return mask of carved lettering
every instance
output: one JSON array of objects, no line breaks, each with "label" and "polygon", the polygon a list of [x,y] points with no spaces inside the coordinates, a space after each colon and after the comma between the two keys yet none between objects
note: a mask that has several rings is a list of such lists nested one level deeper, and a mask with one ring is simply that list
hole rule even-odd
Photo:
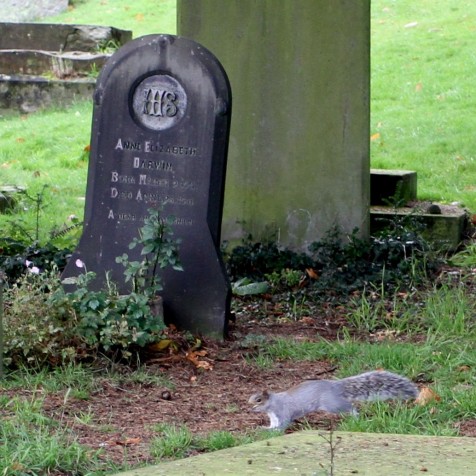
[{"label": "carved lettering", "polygon": [[137,182],[136,181],[135,177],[127,175],[119,175],[117,171],[112,171],[111,174],[111,182],[115,183],[128,184],[134,184]]},{"label": "carved lettering", "polygon": [[142,145],[140,142],[136,142],[125,140],[123,141],[120,137],[116,143],[115,150],[142,150]]},{"label": "carved lettering", "polygon": [[178,113],[177,96],[175,92],[153,88],[148,88],[143,90],[144,95],[143,110],[143,114],[145,115],[161,117],[173,117]]},{"label": "carved lettering", "polygon": [[153,170],[161,170],[169,172],[173,172],[173,167],[171,163],[164,161],[155,161],[142,159],[138,157],[134,157],[133,162],[133,168],[141,168]]}]

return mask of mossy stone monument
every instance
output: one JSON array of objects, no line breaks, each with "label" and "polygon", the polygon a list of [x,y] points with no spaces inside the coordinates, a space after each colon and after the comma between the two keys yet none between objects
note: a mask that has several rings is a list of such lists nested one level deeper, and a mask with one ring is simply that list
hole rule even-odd
[{"label": "mossy stone monument", "polygon": [[234,115],[231,131],[223,223],[223,238],[235,242],[251,233],[255,240],[272,239],[285,246],[306,250],[309,244],[321,238],[336,225],[345,235],[357,227],[364,238],[369,229],[370,162],[369,158],[370,90],[370,0],[177,0],[178,34],[198,41],[217,55],[227,71],[233,91]]}]

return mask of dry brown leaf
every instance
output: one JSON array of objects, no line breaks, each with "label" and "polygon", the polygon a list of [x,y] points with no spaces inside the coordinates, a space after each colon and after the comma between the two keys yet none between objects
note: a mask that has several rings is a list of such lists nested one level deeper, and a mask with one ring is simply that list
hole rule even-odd
[{"label": "dry brown leaf", "polygon": [[310,279],[318,279],[318,275],[316,271],[312,268],[308,268],[307,267],[306,272]]},{"label": "dry brown leaf", "polygon": [[212,370],[213,366],[208,362],[203,360],[200,360],[199,357],[203,357],[207,355],[207,351],[205,350],[200,350],[202,351],[187,352],[186,355],[187,360],[188,360],[194,364],[197,368],[202,368],[208,370]]},{"label": "dry brown leaf", "polygon": [[461,365],[457,370],[461,372],[465,372],[471,370],[471,367],[467,365]]},{"label": "dry brown leaf", "polygon": [[428,387],[423,387],[415,401],[415,403],[416,403],[420,405],[426,405],[431,402],[436,401],[440,401],[441,397],[434,391]]},{"label": "dry brown leaf", "polygon": [[370,138],[371,141],[374,141],[379,139],[381,135],[377,131],[377,133],[372,134]]},{"label": "dry brown leaf", "polygon": [[126,446],[130,446],[138,444],[142,441],[141,438],[128,438],[121,442],[118,442],[119,445]]},{"label": "dry brown leaf", "polygon": [[421,92],[423,90],[423,86],[421,82],[420,82],[416,84],[415,89],[416,92]]},{"label": "dry brown leaf", "polygon": [[199,361],[198,361],[197,365],[196,363],[197,368],[202,368],[205,370],[213,370],[213,366],[208,362],[203,360]]},{"label": "dry brown leaf", "polygon": [[140,22],[144,20],[144,15],[145,14],[139,13],[135,15],[135,20]]}]

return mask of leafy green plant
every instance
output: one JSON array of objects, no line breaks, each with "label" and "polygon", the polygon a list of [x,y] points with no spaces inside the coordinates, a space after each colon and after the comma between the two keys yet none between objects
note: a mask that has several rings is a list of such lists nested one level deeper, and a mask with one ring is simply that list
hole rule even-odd
[{"label": "leafy green plant", "polygon": [[[84,338],[88,345],[114,355],[117,351],[121,357],[130,357],[131,346],[143,347],[160,339],[160,334],[165,328],[163,316],[155,313],[152,306],[162,287],[161,279],[157,274],[158,270],[168,267],[182,271],[178,255],[179,240],[172,239],[173,231],[171,227],[172,218],[162,219],[159,210],[151,208],[138,235],[129,245],[130,250],[140,245],[141,261],[130,261],[127,253],[115,259],[124,266],[125,281],[131,284],[130,294],[119,294],[116,285],[107,278],[105,288],[100,290],[89,290],[90,284],[97,274],[86,271],[76,277],[66,278],[62,283],[75,285],[75,290],[67,294],[57,293],[57,303],[69,303],[76,319],[78,333]],[[84,263],[77,259],[76,265],[84,269]]]},{"label": "leafy green plant", "polygon": [[143,347],[149,343],[159,340],[161,331],[165,328],[162,318],[153,314],[149,305],[149,295],[132,292],[121,296],[112,282],[108,282],[105,289],[94,291],[89,290],[89,284],[95,277],[95,273],[87,272],[75,278],[76,289],[72,292],[67,294],[60,290],[54,297],[56,306],[69,307],[77,323],[77,333],[83,338],[90,348],[104,352],[108,355],[128,358],[131,354],[131,346]]},{"label": "leafy green plant", "polygon": [[304,253],[299,253],[283,247],[279,247],[277,243],[272,241],[260,242],[254,242],[251,234],[241,244],[228,252],[225,246],[223,253],[228,272],[232,280],[237,280],[244,277],[247,277],[257,281],[265,279],[266,275],[269,275],[275,272],[281,273],[282,269],[303,270],[308,267],[312,266],[312,259]]},{"label": "leafy green plant", "polygon": [[150,298],[155,296],[163,289],[160,278],[157,274],[157,270],[169,267],[179,271],[183,270],[179,260],[178,251],[178,246],[181,240],[172,239],[173,231],[171,225],[173,222],[173,217],[169,217],[163,220],[160,216],[160,210],[156,209],[148,209],[149,216],[145,218],[144,224],[139,231],[139,237],[134,238],[129,245],[129,249],[134,249],[137,245],[141,246],[141,261],[130,261],[129,256],[125,253],[121,256],[116,258],[116,263],[121,263],[124,267],[125,281],[131,283],[133,293],[141,293]]}]

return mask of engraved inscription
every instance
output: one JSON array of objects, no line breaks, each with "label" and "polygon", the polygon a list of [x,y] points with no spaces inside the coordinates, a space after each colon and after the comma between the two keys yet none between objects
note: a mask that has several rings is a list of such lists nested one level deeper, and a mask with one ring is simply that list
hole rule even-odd
[{"label": "engraved inscription", "polygon": [[153,88],[144,89],[144,99],[143,114],[162,117],[162,116],[173,117],[177,114],[177,96],[175,92]]},{"label": "engraved inscription", "polygon": [[176,125],[182,118],[185,114],[187,106],[187,97],[185,91],[179,82],[172,76],[165,74],[157,74],[148,77],[138,84],[132,94],[132,108],[136,121],[147,128],[157,131],[167,129]]}]

